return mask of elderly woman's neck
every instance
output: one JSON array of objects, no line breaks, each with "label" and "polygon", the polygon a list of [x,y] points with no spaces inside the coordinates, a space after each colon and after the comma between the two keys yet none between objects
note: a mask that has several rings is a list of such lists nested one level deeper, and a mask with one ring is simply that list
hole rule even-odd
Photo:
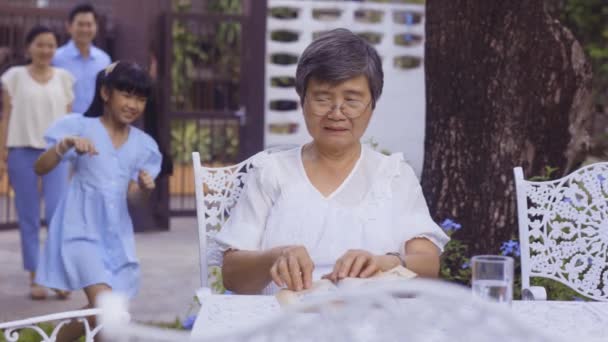
[{"label": "elderly woman's neck", "polygon": [[361,152],[361,144],[357,143],[345,148],[343,147],[327,147],[313,142],[305,147],[305,154],[308,154],[310,158],[322,163],[333,164],[350,163],[359,159]]}]

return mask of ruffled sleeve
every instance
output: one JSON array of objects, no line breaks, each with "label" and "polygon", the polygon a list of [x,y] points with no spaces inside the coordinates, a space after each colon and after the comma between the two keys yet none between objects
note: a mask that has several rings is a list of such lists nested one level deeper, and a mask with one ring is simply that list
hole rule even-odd
[{"label": "ruffled sleeve", "polygon": [[392,179],[391,186],[396,216],[397,229],[404,229],[400,234],[403,241],[407,241],[417,238],[426,238],[432,242],[442,251],[449,238],[437,224],[433,220],[430,215],[420,184],[412,168],[403,161],[402,157],[393,155],[392,158]]},{"label": "ruffled sleeve", "polygon": [[263,233],[266,226],[267,217],[274,202],[275,194],[278,190],[278,186],[274,172],[274,161],[270,155],[262,152],[254,157],[254,167],[246,176],[242,195],[232,211],[230,216],[220,231],[213,239],[212,246],[209,256],[211,265],[221,265],[223,253],[228,249],[247,250],[259,250],[261,246]]},{"label": "ruffled sleeve", "polygon": [[9,69],[0,77],[0,81],[2,85],[2,88],[7,91],[8,94],[11,98],[15,96],[14,95],[16,91],[18,74],[19,69],[17,67],[13,67]]},{"label": "ruffled sleeve", "polygon": [[[55,121],[47,130],[44,137],[47,144],[47,148],[52,148],[64,138],[71,136],[82,136],[86,124],[85,120],[88,120],[80,115],[73,114],[69,114]],[[73,160],[76,156],[74,149],[70,149],[63,157],[64,160]]]},{"label": "ruffled sleeve", "polygon": [[144,171],[154,178],[158,176],[160,172],[162,161],[162,157],[157,144],[148,134],[138,131],[141,141],[139,145],[141,150],[131,179],[136,182],[138,181],[138,176],[140,171]]}]

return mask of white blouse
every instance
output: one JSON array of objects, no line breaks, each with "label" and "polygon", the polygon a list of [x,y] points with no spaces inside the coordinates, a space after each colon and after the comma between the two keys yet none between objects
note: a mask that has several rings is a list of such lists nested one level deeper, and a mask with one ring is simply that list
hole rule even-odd
[{"label": "white blouse", "polygon": [[74,100],[73,89],[74,78],[65,70],[53,67],[53,75],[49,81],[43,84],[35,81],[29,73],[26,66],[17,66],[7,70],[0,78],[3,87],[8,93],[11,99],[11,111],[8,128],[7,147],[28,147],[40,149],[45,149],[47,146],[43,135],[53,122],[67,114],[67,107]]},{"label": "white blouse", "polygon": [[[404,162],[401,153],[385,156],[364,145],[358,161],[349,175],[333,193],[326,197],[319,192],[308,179],[302,161],[302,147],[267,155],[248,176],[242,196],[222,229],[215,237],[216,251],[209,254],[221,266],[221,255],[227,249],[250,250],[266,250],[274,247],[288,245],[304,245],[315,265],[314,280],[331,271],[336,260],[350,249],[363,249],[375,254],[385,254],[389,252],[406,253],[403,249],[406,241],[423,236],[431,241],[442,251],[449,238],[431,218],[419,183],[411,167]],[[275,293],[278,289],[272,282],[263,292],[268,294]]]}]

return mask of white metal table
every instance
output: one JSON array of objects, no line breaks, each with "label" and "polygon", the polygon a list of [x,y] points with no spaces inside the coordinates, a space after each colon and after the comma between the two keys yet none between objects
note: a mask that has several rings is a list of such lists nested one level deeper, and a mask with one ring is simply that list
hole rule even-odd
[{"label": "white metal table", "polygon": [[[591,342],[608,341],[608,303],[595,302],[532,301],[514,301],[511,308],[521,320],[540,329],[559,340],[574,340],[584,342]],[[220,335],[240,329],[245,329],[270,320],[281,314],[281,309],[274,296],[232,296],[212,296],[207,298],[200,311],[192,331],[192,338],[208,337]]]},{"label": "white metal table", "polygon": [[567,340],[585,342],[608,341],[608,302],[550,301],[513,301],[512,308],[522,320],[552,335]]}]

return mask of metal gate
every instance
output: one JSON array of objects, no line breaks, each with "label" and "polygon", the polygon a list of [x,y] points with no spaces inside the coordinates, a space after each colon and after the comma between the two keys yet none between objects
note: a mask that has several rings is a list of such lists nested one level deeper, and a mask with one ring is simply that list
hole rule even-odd
[{"label": "metal gate", "polygon": [[266,2],[257,0],[232,1],[234,8],[222,9],[224,13],[185,13],[175,12],[164,15],[164,53],[161,57],[164,67],[163,88],[164,112],[167,117],[171,154],[174,163],[173,174],[170,179],[168,197],[171,216],[195,215],[194,187],[191,154],[194,150],[200,152],[202,163],[210,165],[223,165],[235,163],[246,158],[263,149],[263,102]]},{"label": "metal gate", "polygon": [[[25,36],[30,28],[39,24],[47,26],[55,31],[59,36],[61,45],[70,38],[65,31],[65,24],[68,10],[55,8],[42,8],[22,7],[0,3],[0,75],[4,72],[7,68],[25,62]],[[17,218],[13,200],[14,196],[9,186],[7,175],[0,175],[0,230],[17,227]],[[101,17],[98,25],[99,30],[95,44],[107,49],[111,44],[105,28],[105,19]],[[2,107],[0,98],[0,112]]]},{"label": "metal gate", "polygon": [[[159,139],[170,144],[169,152],[174,161],[172,177],[159,179],[159,195],[152,200],[156,203],[151,211],[163,217],[160,224],[146,223],[145,226],[165,225],[168,220],[167,214],[174,216],[195,215],[194,192],[191,152],[200,151],[203,163],[219,165],[237,162],[263,149],[264,113],[264,79],[267,1],[261,0],[212,0],[180,1],[158,0],[145,3],[159,9],[159,12],[149,11],[142,15],[154,16],[163,12],[161,17],[140,18],[135,25],[118,25],[138,14],[123,15],[138,10],[133,6],[121,7],[121,1],[107,2],[104,7],[113,20],[100,20],[97,44],[113,55],[132,56],[153,43],[158,69],[158,94],[157,98]],[[23,37],[31,26],[39,23],[50,26],[60,33],[62,42],[69,38],[63,34],[68,5],[76,0],[53,0],[48,3],[58,7],[34,8],[23,2],[0,0],[0,73],[9,65],[23,60]],[[16,216],[8,183],[5,176],[0,182],[0,229],[16,226]],[[108,34],[108,26],[114,21],[114,31],[125,37],[141,37],[141,31],[146,29],[146,22],[159,22],[155,29],[157,34],[150,38],[154,42],[140,41],[121,45],[122,51],[111,51],[119,40]],[[186,12],[179,8],[182,3],[192,5]]]}]

